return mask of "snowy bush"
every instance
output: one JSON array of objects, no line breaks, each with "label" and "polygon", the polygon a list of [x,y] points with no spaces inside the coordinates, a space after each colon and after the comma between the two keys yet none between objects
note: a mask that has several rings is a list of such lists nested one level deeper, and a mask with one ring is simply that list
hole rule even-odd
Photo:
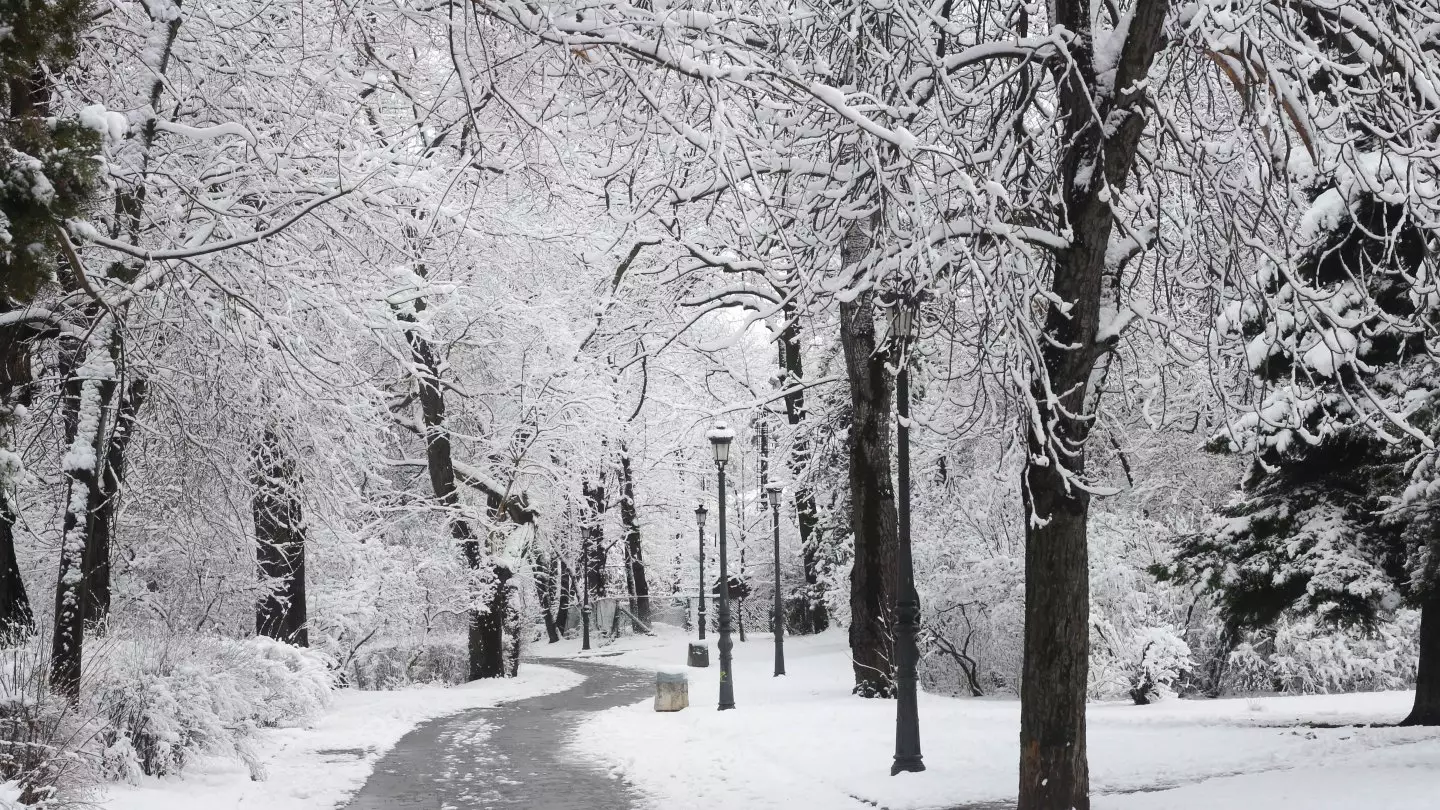
[{"label": "snowy bush", "polygon": [[1273,691],[1300,694],[1406,689],[1414,685],[1419,619],[1418,610],[1398,610],[1393,621],[1367,629],[1337,630],[1321,624],[1315,618],[1283,619],[1273,629],[1252,633],[1229,654],[1226,681],[1227,690],[1240,693]]},{"label": "snowy bush", "polygon": [[408,645],[393,643],[370,647],[355,656],[346,675],[354,688],[365,690],[380,690],[400,688],[413,684],[424,683],[458,684],[466,681],[468,674],[468,650],[466,640],[462,638],[431,639],[420,644]]},{"label": "snowy bush", "polygon": [[1130,513],[1098,513],[1092,521],[1091,609],[1091,654],[1089,694],[1096,699],[1128,698],[1141,706],[1176,694],[1183,679],[1195,668],[1191,646],[1185,639],[1193,597],[1190,590],[1154,580],[1146,568],[1169,557],[1169,540],[1176,532],[1172,526]]},{"label": "snowy bush", "polygon": [[924,601],[924,650],[922,677],[926,687],[937,691],[975,696],[999,693],[1018,694],[1021,668],[1021,640],[1023,636],[1023,573],[1016,558],[1000,556],[956,562],[937,599]]},{"label": "snowy bush", "polygon": [[1092,694],[1101,697],[1127,696],[1137,705],[1144,705],[1174,696],[1181,677],[1195,666],[1189,645],[1170,627],[1143,627],[1121,634],[1107,621],[1092,619],[1092,634],[1095,650],[1092,659],[1090,690]]},{"label": "snowy bush", "polygon": [[83,786],[93,779],[90,759],[83,755],[95,738],[98,728],[62,699],[55,696],[46,688],[44,675],[49,664],[39,645],[0,649],[0,810],[36,804],[56,798],[62,788]]},{"label": "snowy bush", "polygon": [[102,760],[104,774],[110,779],[135,781],[140,775],[177,775],[196,754],[235,757],[247,762],[255,779],[264,777],[250,747],[256,728],[302,724],[326,705],[333,682],[325,656],[262,637],[241,641],[210,637],[193,638],[117,645],[94,688],[93,701],[106,724]]}]

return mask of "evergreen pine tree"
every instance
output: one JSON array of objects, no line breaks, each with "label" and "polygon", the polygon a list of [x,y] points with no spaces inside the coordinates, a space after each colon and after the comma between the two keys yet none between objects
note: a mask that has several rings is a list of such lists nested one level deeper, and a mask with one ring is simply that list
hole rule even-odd
[{"label": "evergreen pine tree", "polygon": [[[1245,337],[1250,370],[1270,394],[1211,443],[1212,452],[1251,452],[1255,456],[1241,496],[1224,509],[1214,531],[1185,539],[1173,565],[1156,571],[1160,577],[1199,582],[1216,593],[1232,645],[1246,631],[1270,626],[1288,612],[1311,614],[1337,626],[1367,626],[1381,620],[1403,600],[1422,608],[1421,682],[1433,679],[1440,650],[1431,638],[1440,622],[1431,560],[1430,469],[1434,464],[1426,442],[1436,429],[1437,363],[1431,342],[1440,314],[1431,284],[1430,235],[1400,204],[1385,201],[1406,178],[1387,168],[1366,176],[1343,173],[1313,200],[1298,236],[1311,244],[1287,273],[1269,264],[1258,273],[1259,300],[1234,302],[1221,319],[1220,329]],[[1406,722],[1434,724],[1440,719],[1417,693],[1417,712]]]}]

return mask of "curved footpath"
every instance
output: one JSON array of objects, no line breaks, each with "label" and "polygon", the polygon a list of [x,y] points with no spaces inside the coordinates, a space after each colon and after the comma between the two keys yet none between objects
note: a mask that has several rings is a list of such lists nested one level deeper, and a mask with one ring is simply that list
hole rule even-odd
[{"label": "curved footpath", "polygon": [[516,807],[531,810],[630,810],[639,804],[626,785],[594,764],[576,756],[568,745],[570,735],[584,714],[628,704],[653,695],[653,681],[644,672],[571,660],[547,660],[545,664],[575,671],[587,679],[580,685],[568,690],[430,721],[414,729],[380,760],[367,782],[347,806],[347,810],[485,810]]}]

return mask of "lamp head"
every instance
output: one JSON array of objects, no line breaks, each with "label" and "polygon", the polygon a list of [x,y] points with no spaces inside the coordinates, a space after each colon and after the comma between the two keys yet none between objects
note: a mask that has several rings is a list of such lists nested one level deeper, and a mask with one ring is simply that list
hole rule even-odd
[{"label": "lamp head", "polygon": [[695,510],[695,514],[698,527],[703,529],[705,525],[708,511],[703,503],[700,503]]},{"label": "lamp head", "polygon": [[779,483],[771,483],[767,488],[767,493],[772,509],[778,509],[779,507],[783,490],[783,485]]},{"label": "lamp head", "polygon": [[911,337],[911,332],[913,324],[914,308],[910,301],[905,298],[897,298],[890,308],[888,313],[891,338],[901,342],[907,342]]},{"label": "lamp head", "polygon": [[706,437],[711,443],[715,461],[718,466],[723,467],[729,460],[730,447],[735,435],[734,431],[728,428],[724,421],[717,421],[713,427],[706,433]]}]

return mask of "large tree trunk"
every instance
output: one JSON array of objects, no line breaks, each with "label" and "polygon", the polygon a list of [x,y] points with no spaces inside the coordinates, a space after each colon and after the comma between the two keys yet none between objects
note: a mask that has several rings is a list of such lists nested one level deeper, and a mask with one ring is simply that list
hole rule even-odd
[{"label": "large tree trunk", "polygon": [[[852,409],[849,436],[851,516],[855,555],[851,574],[851,622],[850,635],[856,694],[868,697],[894,697],[895,691],[893,663],[891,659],[894,592],[897,573],[896,503],[890,468],[891,450],[890,428],[891,392],[886,378],[884,354],[877,351],[872,292],[866,291],[840,306],[841,340],[846,362]],[[842,249],[842,263],[847,266],[856,262],[866,248],[867,235],[860,226],[851,226]]]},{"label": "large tree trunk", "polygon": [[[405,334],[411,349],[421,406],[427,464],[434,497],[447,510],[452,537],[457,543],[463,560],[470,569],[481,570],[485,563],[482,545],[469,522],[461,513],[457,478],[448,431],[440,359],[433,345],[412,326],[418,321],[414,314],[400,311],[396,318],[407,325]],[[513,572],[492,562],[483,573],[493,586],[485,609],[473,608],[469,612],[468,668],[470,680],[505,676],[503,638],[507,585]],[[497,511],[507,506],[492,495],[490,507]],[[425,308],[423,300],[417,299],[411,303],[417,313]]]},{"label": "large tree trunk", "polygon": [[1041,353],[1044,367],[1035,369],[1030,392],[1035,412],[1025,431],[1029,451],[1022,484],[1026,523],[1026,605],[1021,697],[1019,810],[1089,810],[1085,709],[1089,650],[1088,494],[1079,487],[1086,470],[1085,444],[1093,421],[1092,374],[1119,337],[1098,341],[1101,303],[1118,291],[1121,266],[1107,266],[1106,257],[1114,222],[1110,201],[1126,184],[1145,125],[1143,106],[1144,80],[1157,48],[1169,0],[1138,0],[1110,85],[1119,89],[1113,94],[1102,92],[1094,68],[1089,0],[1057,0],[1055,23],[1077,33],[1070,50],[1073,63],[1060,77],[1059,100],[1064,128],[1060,169],[1061,195],[1070,244],[1054,256],[1051,302],[1047,309]]},{"label": "large tree trunk", "polygon": [[486,586],[489,596],[483,610],[472,611],[470,639],[470,680],[511,676],[515,674],[507,664],[504,640],[508,609],[509,582],[513,574],[508,568],[498,565],[493,565],[488,568]]},{"label": "large tree trunk", "polygon": [[99,479],[98,501],[93,510],[92,541],[87,548],[85,567],[87,603],[86,622],[103,633],[110,612],[112,587],[111,568],[112,546],[117,503],[124,477],[126,451],[133,436],[136,416],[144,401],[147,388],[144,379],[139,379],[126,385],[117,407],[113,428],[108,438],[103,474]]},{"label": "large tree trunk", "polygon": [[786,304],[785,315],[787,319],[778,347],[780,366],[785,375],[785,387],[797,389],[784,397],[787,421],[796,434],[792,442],[788,464],[792,478],[796,483],[793,489],[793,500],[800,536],[803,572],[805,585],[800,621],[791,626],[794,632],[819,633],[828,628],[829,620],[824,588],[819,579],[819,535],[816,530],[819,522],[817,503],[813,490],[804,483],[809,462],[809,443],[805,437],[798,435],[798,429],[806,415],[804,390],[797,387],[804,381],[804,373],[799,320],[792,304]]},{"label": "large tree trunk", "polygon": [[582,563],[588,591],[592,599],[606,594],[605,566],[608,557],[604,534],[604,516],[607,509],[606,496],[602,478],[600,483],[592,485],[588,482],[582,482],[582,495],[586,499],[590,516],[582,529]]},{"label": "large tree trunk", "polygon": [[1440,588],[1431,587],[1421,607],[1421,618],[1418,665],[1413,709],[1400,725],[1406,726],[1440,726]]},{"label": "large tree trunk", "polygon": [[556,571],[551,569],[542,552],[534,552],[532,563],[535,572],[536,590],[549,643],[556,643],[561,639],[556,621],[555,606],[558,577]]},{"label": "large tree trunk", "polygon": [[624,542],[625,561],[627,568],[627,584],[636,603],[637,617],[648,626],[651,621],[650,590],[644,565],[640,531],[634,495],[632,463],[628,453],[622,448],[620,461],[621,489],[620,514],[625,533]]},{"label": "large tree trunk", "polygon": [[257,570],[264,590],[255,607],[255,633],[301,647],[308,647],[305,565],[305,528],[295,461],[276,432],[267,429],[253,450],[252,482],[256,490],[251,503],[255,529]]},{"label": "large tree trunk", "polygon": [[106,405],[115,394],[115,358],[110,351],[116,326],[111,316],[99,316],[86,345],[73,347],[74,353],[66,383],[66,399],[73,397],[73,419],[67,419],[67,451],[62,461],[67,483],[66,506],[62,526],[59,572],[57,579],[50,670],[51,689],[73,702],[79,699],[87,601],[85,567],[93,524],[92,506],[96,503],[99,486],[97,469],[106,450],[104,442]]},{"label": "large tree trunk", "polygon": [[5,483],[0,481],[0,647],[14,645],[33,634],[35,629],[33,613],[19,568],[15,547],[13,529],[15,518]]},{"label": "large tree trunk", "polygon": [[1088,496],[1074,489],[1068,493],[1053,468],[1030,465],[1025,470],[1024,503],[1027,515],[1037,515],[1045,524],[1037,527],[1035,518],[1027,520],[1024,658],[1021,687],[1021,807],[1054,810],[1089,807],[1085,711],[1089,647],[1088,623],[1089,603],[1087,525]]},{"label": "large tree trunk", "polygon": [[559,563],[559,589],[558,606],[556,612],[556,622],[559,632],[563,635],[567,630],[569,613],[575,586],[574,578],[569,569],[562,559]]},{"label": "large tree trunk", "polygon": [[20,339],[17,328],[0,328],[0,646],[10,646],[33,634],[35,629],[32,607],[19,569],[14,536],[15,513],[10,496],[13,475],[18,472],[18,467],[10,467],[8,437],[16,417],[18,404],[24,404],[31,381],[29,344]]}]

